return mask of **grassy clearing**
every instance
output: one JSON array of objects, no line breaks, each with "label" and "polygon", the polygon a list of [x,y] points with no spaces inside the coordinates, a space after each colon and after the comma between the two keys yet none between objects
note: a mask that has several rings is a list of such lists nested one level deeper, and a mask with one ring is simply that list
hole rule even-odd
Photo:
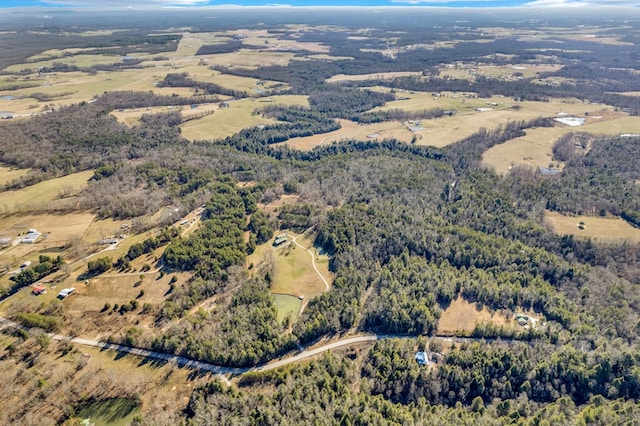
[{"label": "grassy clearing", "polygon": [[499,313],[491,313],[486,307],[475,304],[469,303],[459,296],[449,306],[443,313],[439,321],[437,333],[443,335],[451,335],[459,333],[468,333],[474,330],[476,324],[484,322],[491,322],[499,326],[504,326],[510,324],[505,316]]},{"label": "grassy clearing", "polygon": [[10,73],[15,73],[25,69],[36,70],[42,67],[52,67],[56,63],[60,63],[68,65],[74,65],[80,67],[89,67],[94,65],[111,64],[120,62],[120,55],[100,55],[94,54],[90,55],[82,54],[70,56],[63,56],[52,59],[12,65],[3,70]]},{"label": "grassy clearing", "polygon": [[298,246],[290,241],[297,236],[289,232],[289,242],[279,247],[273,247],[271,241],[258,246],[253,254],[248,257],[247,264],[252,265],[251,270],[258,271],[272,270],[272,278],[271,293],[289,295],[296,297],[301,296],[305,299],[309,299],[326,291],[324,283],[314,270],[311,255],[304,248],[310,249],[314,253],[316,266],[324,278],[330,283],[333,279],[328,269],[329,261],[328,255],[319,254],[313,246],[311,238],[299,236],[297,240],[303,247]]},{"label": "grassy clearing", "polygon": [[182,135],[189,140],[213,140],[230,136],[245,128],[274,123],[277,121],[266,118],[261,115],[255,115],[254,111],[262,108],[267,105],[275,104],[294,105],[309,105],[306,96],[276,96],[272,97],[273,103],[262,102],[265,100],[252,98],[239,100],[230,102],[228,108],[221,109],[212,115],[188,122],[181,126],[182,130]]},{"label": "grassy clearing", "polygon": [[285,319],[289,318],[290,322],[294,322],[297,317],[300,310],[302,304],[302,300],[297,297],[285,294],[273,294],[274,302],[278,313],[277,318],[278,322],[282,324]]},{"label": "grassy clearing", "polygon": [[484,153],[482,161],[485,166],[492,168],[499,174],[506,174],[513,166],[522,164],[537,168],[550,166],[561,167],[561,164],[553,161],[552,149],[555,142],[564,134],[573,130],[566,127],[554,127],[552,128],[539,128],[527,130],[525,136],[514,139],[502,144],[493,147]]},{"label": "grassy clearing", "polygon": [[138,402],[134,400],[121,398],[116,398],[92,403],[79,409],[78,416],[83,419],[90,419],[91,424],[98,426],[123,426],[131,424],[134,417],[140,413],[140,406]]},{"label": "grassy clearing", "polygon": [[[271,292],[286,294],[308,298],[321,294],[325,291],[325,285],[318,276],[313,268],[310,254],[302,248],[293,244],[288,244],[284,247],[274,248],[273,253],[274,266],[273,281],[271,288]],[[323,275],[328,276],[328,260],[324,265],[318,261],[317,267]],[[306,246],[305,241],[298,241],[304,246]],[[325,271],[322,270],[324,266]]]},{"label": "grassy clearing", "polygon": [[411,142],[414,135],[405,124],[398,122],[388,122],[360,125],[352,121],[339,119],[339,121],[342,127],[338,130],[332,132],[305,137],[294,138],[282,143],[299,150],[310,150],[319,146],[350,139],[363,140],[372,139],[367,136],[380,140],[393,138],[407,143]]},{"label": "grassy clearing", "polygon": [[93,171],[85,171],[58,178],[52,179],[15,191],[6,191],[2,193],[2,199],[0,202],[0,212],[5,213],[9,213],[31,211],[54,210],[66,207],[72,207],[75,203],[73,196],[77,194],[88,186],[88,181],[93,175]]},{"label": "grassy clearing", "polygon": [[31,170],[29,169],[19,169],[11,167],[3,166],[0,165],[0,186],[4,186],[14,180],[29,174]]},{"label": "grassy clearing", "polygon": [[[545,218],[557,234],[564,235],[571,235],[591,238],[601,240],[611,240],[618,241],[623,240],[635,242],[640,242],[640,229],[633,227],[627,222],[620,218],[589,216],[567,216],[556,212],[546,211]],[[578,228],[581,221],[584,225],[584,229]]]}]

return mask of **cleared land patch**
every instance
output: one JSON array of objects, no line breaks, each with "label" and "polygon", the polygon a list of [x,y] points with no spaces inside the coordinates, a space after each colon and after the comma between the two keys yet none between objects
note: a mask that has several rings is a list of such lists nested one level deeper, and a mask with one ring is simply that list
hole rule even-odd
[{"label": "cleared land patch", "polygon": [[19,169],[11,167],[5,166],[0,166],[0,186],[6,185],[14,180],[25,176],[29,174],[30,169]]},{"label": "cleared land patch", "polygon": [[289,319],[289,323],[295,321],[301,308],[303,301],[297,297],[289,295],[283,294],[273,294],[274,301],[278,314],[277,316],[278,322],[282,323],[285,319]]},{"label": "cleared land patch", "polygon": [[437,333],[441,335],[453,335],[459,333],[469,333],[473,331],[476,325],[485,322],[490,322],[498,326],[505,326],[510,323],[505,316],[499,313],[491,313],[487,308],[483,306],[479,308],[477,304],[469,303],[460,296],[451,302],[449,306],[442,314],[439,320]]},{"label": "cleared land patch", "polygon": [[[602,240],[624,240],[636,242],[640,242],[640,229],[635,228],[621,218],[617,218],[590,216],[569,216],[563,215],[557,212],[545,211],[545,218],[557,234],[564,235],[570,235],[586,237]],[[578,226],[583,222],[583,230]]]},{"label": "cleared land patch", "polygon": [[408,143],[412,140],[413,134],[404,123],[396,122],[387,122],[361,125],[352,121],[340,119],[341,128],[335,131],[306,137],[292,138],[287,141],[282,143],[299,150],[310,150],[318,146],[329,144],[340,141],[353,139],[358,140],[371,140],[396,139]]}]

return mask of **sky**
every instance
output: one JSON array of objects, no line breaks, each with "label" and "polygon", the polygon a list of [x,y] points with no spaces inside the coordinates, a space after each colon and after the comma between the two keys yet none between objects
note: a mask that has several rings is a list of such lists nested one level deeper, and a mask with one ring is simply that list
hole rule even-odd
[{"label": "sky", "polygon": [[616,6],[640,6],[640,0],[0,0],[0,8],[31,7],[42,7],[63,8],[67,7],[82,8],[123,8],[130,7],[134,8],[149,7],[187,7],[232,5],[245,6],[371,6],[413,6],[483,8],[490,7],[574,7],[597,6],[609,7]]}]

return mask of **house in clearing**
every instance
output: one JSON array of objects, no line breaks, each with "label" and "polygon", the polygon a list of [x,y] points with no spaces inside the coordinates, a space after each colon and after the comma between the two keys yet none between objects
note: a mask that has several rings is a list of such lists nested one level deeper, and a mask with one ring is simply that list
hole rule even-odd
[{"label": "house in clearing", "polygon": [[34,285],[32,288],[32,292],[34,295],[38,295],[46,293],[46,288],[42,285]]}]

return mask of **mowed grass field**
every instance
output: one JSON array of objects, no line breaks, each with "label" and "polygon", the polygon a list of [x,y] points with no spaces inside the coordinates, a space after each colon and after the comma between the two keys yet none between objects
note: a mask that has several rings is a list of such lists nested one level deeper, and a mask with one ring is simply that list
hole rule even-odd
[{"label": "mowed grass field", "polygon": [[[604,106],[579,102],[567,103],[557,100],[546,102],[517,102],[510,98],[496,97],[481,99],[467,99],[461,94],[446,93],[441,97],[434,97],[429,93],[415,93],[403,92],[399,96],[408,98],[389,102],[378,110],[399,109],[410,111],[416,111],[437,108],[458,110],[454,117],[444,117],[432,120],[423,120],[421,124],[425,129],[415,133],[421,137],[416,144],[440,147],[448,145],[469,136],[482,128],[492,129],[511,121],[528,120],[540,117],[556,116],[558,112],[565,112],[569,114],[579,114],[590,113],[602,110]],[[494,108],[490,111],[478,112],[475,108]],[[495,102],[496,106],[487,105]]]},{"label": "mowed grass field", "polygon": [[562,164],[553,161],[552,149],[555,142],[566,134],[576,132],[584,132],[593,134],[597,136],[614,136],[624,133],[640,133],[640,120],[636,117],[627,116],[626,114],[594,111],[588,116],[584,126],[572,127],[559,124],[552,128],[539,128],[526,130],[526,135],[492,147],[483,154],[483,164],[493,169],[499,174],[505,174],[515,165],[526,165],[538,168],[552,165],[562,168]]},{"label": "mowed grass field", "polygon": [[73,196],[77,194],[88,186],[88,181],[93,175],[93,171],[85,171],[58,178],[52,179],[38,183],[34,185],[23,188],[19,190],[2,192],[0,200],[0,213],[9,213],[57,209],[63,207],[70,207],[74,202]]},{"label": "mowed grass field", "polygon": [[181,126],[183,136],[189,140],[212,140],[226,137],[234,134],[243,129],[259,125],[275,124],[276,120],[266,118],[261,115],[254,114],[254,111],[262,109],[266,106],[275,104],[308,106],[307,96],[289,95],[282,96],[272,96],[272,102],[268,102],[263,98],[248,98],[229,102],[229,107],[221,109],[213,114],[196,120],[189,121]]},{"label": "mowed grass field", "polygon": [[[627,222],[620,218],[601,217],[591,216],[567,216],[556,212],[546,211],[545,218],[552,227],[555,232],[560,235],[570,235],[583,237],[587,237],[600,240],[604,240],[640,242],[640,229],[633,227]],[[579,228],[579,222],[584,222],[584,230]]]},{"label": "mowed grass field", "polygon": [[455,299],[443,313],[439,319],[437,333],[440,335],[452,335],[460,333],[468,333],[472,332],[477,324],[484,322],[490,322],[499,326],[505,326],[510,323],[505,316],[499,313],[490,313],[486,307],[479,308],[477,304],[469,303],[460,296]]}]

